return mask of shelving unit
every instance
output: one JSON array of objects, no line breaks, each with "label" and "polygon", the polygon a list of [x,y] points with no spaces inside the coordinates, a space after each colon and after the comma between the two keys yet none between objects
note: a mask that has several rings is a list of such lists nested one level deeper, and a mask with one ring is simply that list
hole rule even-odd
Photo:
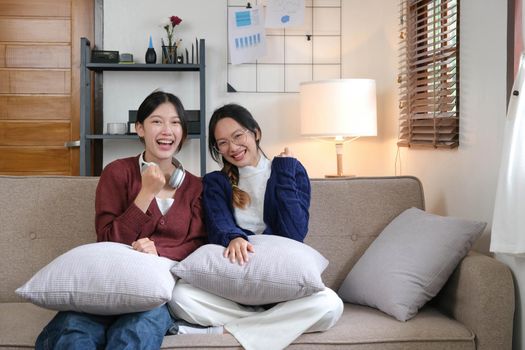
[{"label": "shelving unit", "polygon": [[[144,64],[90,63],[91,53],[90,41],[86,38],[81,38],[81,65],[80,70],[81,76],[80,99],[80,176],[97,175],[92,173],[91,158],[93,145],[104,140],[138,139],[137,135],[112,135],[93,132],[92,127],[91,116],[93,108],[93,100],[91,96],[92,76],[91,72],[95,72],[95,80],[98,73],[102,75],[104,71],[162,71],[197,72],[199,75],[199,89],[200,115],[199,113],[200,130],[200,134],[188,134],[188,139],[199,139],[200,143],[200,171],[202,176],[206,173],[206,150],[205,127],[206,100],[205,95],[205,43],[204,39],[199,39],[199,51],[198,64]],[[94,122],[99,121],[103,121],[103,117],[102,113],[95,113],[94,118]]]}]

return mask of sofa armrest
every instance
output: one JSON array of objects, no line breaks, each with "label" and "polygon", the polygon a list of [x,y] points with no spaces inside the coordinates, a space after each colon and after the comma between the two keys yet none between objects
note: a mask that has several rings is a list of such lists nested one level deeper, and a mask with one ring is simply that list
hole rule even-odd
[{"label": "sofa armrest", "polygon": [[446,314],[462,323],[474,332],[476,337],[476,345],[478,350],[512,350],[513,321],[515,302],[513,279],[509,268],[499,261],[491,257],[474,252],[470,252],[460,263],[435,300],[437,307]]}]

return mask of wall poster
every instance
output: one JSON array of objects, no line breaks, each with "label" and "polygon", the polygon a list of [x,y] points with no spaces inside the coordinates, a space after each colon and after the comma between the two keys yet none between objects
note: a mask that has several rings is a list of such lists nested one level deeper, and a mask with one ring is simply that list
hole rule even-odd
[{"label": "wall poster", "polygon": [[[266,55],[241,64],[235,64],[234,55],[231,55],[232,45],[230,44],[228,50],[227,79],[227,92],[283,92],[287,93],[299,91],[299,83],[306,81],[341,78],[341,32],[342,0],[304,0],[304,20],[293,26],[282,26],[278,28],[266,28]],[[234,9],[240,10],[247,7],[247,1],[227,0],[228,15]],[[252,7],[259,6],[263,9],[269,0],[257,0],[249,2]],[[292,2],[288,5],[297,4],[295,0],[280,0],[281,3]],[[300,14],[297,7],[293,8],[295,14]]]}]

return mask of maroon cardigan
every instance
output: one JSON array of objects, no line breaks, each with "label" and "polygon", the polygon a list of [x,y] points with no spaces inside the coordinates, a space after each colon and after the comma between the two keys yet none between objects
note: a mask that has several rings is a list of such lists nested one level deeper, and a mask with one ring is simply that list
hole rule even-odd
[{"label": "maroon cardigan", "polygon": [[208,242],[204,226],[201,201],[202,193],[202,184],[201,179],[188,172],[181,186],[177,190],[174,196],[174,203],[165,215],[161,213],[154,199],[145,214],[133,203],[141,188],[141,176],[138,161],[138,156],[115,160],[106,166],[102,173],[97,187],[95,204],[97,241],[109,241],[130,244],[137,239],[147,237],[154,241],[158,255],[180,261],[200,246]]}]

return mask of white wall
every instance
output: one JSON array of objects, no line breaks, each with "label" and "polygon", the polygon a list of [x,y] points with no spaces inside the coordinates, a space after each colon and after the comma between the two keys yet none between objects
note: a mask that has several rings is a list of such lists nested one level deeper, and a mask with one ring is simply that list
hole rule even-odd
[{"label": "white wall", "polygon": [[[155,0],[146,2],[138,1],[111,0],[104,3],[104,48],[133,53],[136,62],[143,62],[150,33],[153,38],[158,57],[160,54],[160,38],[166,36],[160,24],[173,14],[183,18],[182,24],[176,28],[176,33],[186,41],[191,42],[197,37],[206,39],[207,119],[214,109],[225,103],[236,102],[246,106],[259,122],[263,131],[262,147],[269,156],[279,153],[284,146],[290,146],[295,154],[302,160],[312,177],[321,177],[328,173],[336,173],[335,148],[331,145],[302,138],[299,134],[299,94],[260,93],[226,93],[227,53],[226,0],[181,0],[174,2]],[[386,130],[396,128],[397,98],[396,72],[397,62],[397,5],[395,1],[374,1],[369,4],[356,0],[343,0],[343,64],[342,69],[344,78],[377,78],[379,133],[377,138],[363,138],[345,146],[345,171],[362,175],[385,175],[384,166],[388,164],[388,175],[393,175],[393,157],[385,150]],[[164,87],[179,95],[187,108],[198,108],[197,80],[188,73],[152,73],[104,72],[104,106],[105,122],[127,121],[127,110],[136,109],[144,97],[155,88]],[[139,152],[142,146],[134,141],[105,141],[104,164],[118,157]],[[191,140],[180,157],[188,170],[198,173],[198,143]],[[217,168],[209,158],[208,170]]]},{"label": "white wall", "polygon": [[423,182],[426,194],[428,210],[437,213],[491,221],[501,149],[501,137],[506,105],[506,4],[502,1],[484,1],[482,6],[475,0],[468,0],[461,3],[460,64],[460,146],[458,150],[448,151],[401,149],[402,173],[417,175]]},{"label": "white wall", "polygon": [[[376,78],[378,98],[378,137],[364,138],[344,146],[344,171],[364,176],[405,174],[418,176],[424,184],[428,212],[482,220],[488,223],[486,232],[475,248],[487,252],[501,147],[502,128],[506,105],[506,1],[494,0],[462,0],[461,5],[461,104],[461,136],[459,150],[415,150],[396,147],[398,107],[397,66],[398,2],[393,0],[343,0],[343,78]],[[322,177],[325,173],[335,173],[335,151],[331,145],[301,138],[299,134],[299,94],[274,94],[226,93],[226,0],[186,0],[170,1],[106,0],[104,10],[104,32],[105,48],[134,53],[136,61],[143,62],[149,35],[153,36],[158,57],[160,54],[160,37],[165,35],[159,24],[169,16],[176,15],[184,20],[175,30],[186,41],[193,42],[195,37],[206,39],[207,119],[214,109],[227,102],[237,102],[248,108],[259,122],[263,131],[262,147],[269,156],[274,155],[287,144],[305,165],[311,177]],[[186,73],[110,73],[105,73],[104,102],[105,122],[127,121],[127,109],[136,109],[144,97],[156,87],[165,87],[179,95],[187,108],[198,108],[197,79]],[[125,155],[136,154],[143,148],[138,142],[105,142],[104,163]],[[518,300],[525,300],[525,259],[502,256],[498,257],[512,268],[518,285]],[[199,173],[198,144],[191,140],[183,150],[181,160],[190,171]],[[520,304],[518,310],[515,335],[515,349],[525,349],[522,338],[523,308]],[[208,156],[208,170],[217,169]],[[400,157],[396,163],[396,152]]]},{"label": "white wall", "polygon": [[[417,150],[401,148],[400,155],[402,174],[416,175],[423,183],[428,211],[443,215],[449,215],[486,221],[488,225],[483,236],[477,243],[475,248],[483,252],[488,252],[495,194],[501,153],[504,120],[506,111],[506,44],[507,12],[506,1],[482,0],[462,0],[460,10],[461,16],[460,51],[460,148],[452,151]],[[525,298],[525,258],[500,255],[496,257],[506,263],[513,271],[517,288],[517,305],[515,323],[514,349],[525,349],[523,338],[523,302]],[[391,130],[394,139],[397,131]]]}]

